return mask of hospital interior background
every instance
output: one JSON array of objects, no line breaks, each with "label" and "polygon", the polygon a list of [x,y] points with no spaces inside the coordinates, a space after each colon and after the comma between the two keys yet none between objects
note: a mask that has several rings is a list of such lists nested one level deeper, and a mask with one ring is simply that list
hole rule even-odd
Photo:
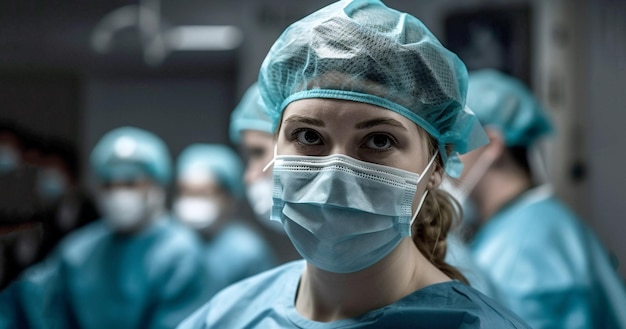
[{"label": "hospital interior background", "polygon": [[[1,0],[0,8],[0,119],[15,122],[44,138],[59,138],[71,142],[81,156],[81,185],[90,186],[86,160],[95,143],[106,132],[121,125],[132,125],[153,131],[166,141],[175,158],[185,146],[196,142],[229,143],[228,134],[229,115],[245,90],[257,78],[258,68],[271,44],[288,24],[332,1],[252,0],[177,0],[15,1]],[[406,0],[386,0],[386,4],[419,17],[447,46],[457,52],[470,68],[495,67],[514,75],[527,83],[549,111],[556,124],[556,135],[543,148],[546,173],[558,193],[599,236],[618,262],[622,278],[626,277],[626,155],[624,151],[626,109],[626,2],[618,0],[555,1],[532,0],[498,1]]]}]

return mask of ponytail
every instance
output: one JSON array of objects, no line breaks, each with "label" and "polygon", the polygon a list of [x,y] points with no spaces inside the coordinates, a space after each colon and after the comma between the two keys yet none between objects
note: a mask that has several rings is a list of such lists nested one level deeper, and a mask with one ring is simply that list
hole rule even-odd
[{"label": "ponytail", "polygon": [[[469,284],[468,280],[464,276],[459,270],[445,262],[445,258],[447,249],[447,235],[451,228],[459,222],[461,205],[449,194],[441,189],[430,190],[414,223],[411,229],[413,241],[421,253],[434,265],[445,274],[451,278]],[[436,164],[442,168],[442,161],[440,155],[436,160]],[[431,149],[434,150],[436,144],[431,138]]]}]

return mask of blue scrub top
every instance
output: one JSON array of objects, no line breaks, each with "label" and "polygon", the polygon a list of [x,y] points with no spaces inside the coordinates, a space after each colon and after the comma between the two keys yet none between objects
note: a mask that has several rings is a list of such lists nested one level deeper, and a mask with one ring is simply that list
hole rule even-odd
[{"label": "blue scrub top", "polygon": [[213,294],[231,284],[274,267],[275,261],[272,250],[266,242],[254,231],[244,224],[233,221],[220,230],[218,234],[209,240],[204,241],[202,257],[207,270],[211,275],[211,281],[206,283],[211,286],[210,290]]},{"label": "blue scrub top", "polygon": [[496,288],[502,303],[516,313],[534,328],[626,328],[626,295],[623,284],[612,267],[607,253],[588,227],[584,226],[563,204],[553,197],[549,187],[543,186],[527,192],[502,209],[479,230],[471,246],[472,255]]},{"label": "blue scrub top", "polygon": [[29,267],[19,278],[0,293],[0,328],[28,328],[32,329],[43,328],[62,328],[61,324],[66,323],[63,318],[65,312],[60,312],[60,308],[55,309],[59,302],[58,268],[59,262],[51,256],[45,260],[41,262]]},{"label": "blue scrub top", "polygon": [[388,328],[427,328],[431,329],[442,328],[528,328],[513,314],[476,290],[456,281],[436,284],[421,289],[392,304],[355,318],[323,323],[309,320],[299,315],[295,307],[295,298],[300,278],[306,265],[305,260],[298,260],[260,274],[230,286],[218,294],[208,303],[181,324],[177,329],[218,328],[357,328],[365,327]]},{"label": "blue scrub top", "polygon": [[97,221],[73,233],[65,239],[48,260],[27,271],[24,276],[12,286],[6,298],[14,300],[13,314],[4,319],[0,316],[0,323],[29,323],[28,327],[97,329],[102,328],[173,328],[211,297],[208,283],[211,279],[202,263],[200,242],[195,233],[164,216],[138,234],[126,236],[114,234],[104,222]]},{"label": "blue scrub top", "polygon": [[468,281],[471,287],[490,297],[495,299],[497,296],[497,292],[481,268],[479,268],[472,257],[468,246],[462,241],[458,231],[448,232],[446,240],[446,251],[445,262],[454,267],[462,273]]}]

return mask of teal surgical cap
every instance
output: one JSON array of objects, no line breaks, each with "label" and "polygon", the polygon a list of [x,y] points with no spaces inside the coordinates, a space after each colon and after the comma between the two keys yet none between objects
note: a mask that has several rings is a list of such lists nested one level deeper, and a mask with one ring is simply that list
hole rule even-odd
[{"label": "teal surgical cap", "polygon": [[247,90],[240,102],[231,115],[230,122],[230,130],[229,132],[231,141],[235,144],[239,144],[241,140],[241,135],[244,130],[251,130],[265,132],[269,134],[273,134],[272,123],[267,115],[261,98],[259,92],[257,83],[253,83]]},{"label": "teal surgical cap", "polygon": [[[408,118],[424,129],[437,140],[448,173],[457,178],[463,168],[457,156],[485,144],[489,141],[482,128],[471,111],[465,105],[467,86],[467,71],[465,66],[455,54],[444,48],[423,23],[413,16],[386,7],[382,2],[374,0],[347,0],[334,3],[296,22],[287,28],[271,48],[261,67],[259,78],[259,90],[275,130],[286,106],[293,101],[309,98],[331,98],[367,103],[394,111]],[[450,158],[446,150],[446,144],[451,148]]]},{"label": "teal surgical cap", "polygon": [[552,126],[546,112],[528,88],[519,80],[492,69],[470,72],[467,102],[483,125],[497,128],[503,135],[507,146],[531,146],[536,140],[552,131]]},{"label": "teal surgical cap", "polygon": [[205,178],[212,178],[217,180],[220,186],[236,198],[242,197],[244,192],[243,181],[243,165],[240,159],[234,151],[225,145],[215,144],[192,144],[183,150],[178,159],[177,168],[178,181],[183,180],[200,181]]},{"label": "teal surgical cap", "polygon": [[92,151],[90,159],[92,169],[98,179],[102,181],[130,181],[143,178],[149,178],[164,186],[169,183],[171,176],[171,161],[168,149],[164,142],[157,136],[147,131],[133,127],[122,127],[110,131],[101,138]]}]

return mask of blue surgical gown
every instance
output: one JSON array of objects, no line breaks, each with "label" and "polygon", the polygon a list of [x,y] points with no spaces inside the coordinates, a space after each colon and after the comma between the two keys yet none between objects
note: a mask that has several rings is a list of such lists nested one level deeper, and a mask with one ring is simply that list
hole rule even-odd
[{"label": "blue surgical gown", "polygon": [[114,234],[103,222],[97,221],[73,233],[61,242],[60,246],[45,263],[39,264],[11,287],[11,298],[15,301],[17,323],[26,322],[38,328],[41,324],[37,317],[47,320],[42,325],[47,328],[116,328],[173,328],[211,297],[209,285],[211,278],[202,262],[200,241],[193,232],[164,216],[140,233],[133,235]]},{"label": "blue surgical gown", "polygon": [[620,279],[610,263],[608,255],[592,232],[579,221],[573,213],[554,197],[547,185],[528,191],[502,209],[481,228],[472,242],[471,251],[478,265],[482,268],[496,288],[503,304],[511,309],[534,328],[626,328],[626,295]]},{"label": "blue surgical gown", "polygon": [[294,261],[239,282],[223,290],[208,303],[181,324],[177,329],[214,328],[261,328],[265,329],[278,328],[358,328],[362,327],[385,328],[427,328],[431,329],[442,328],[528,328],[513,314],[476,290],[456,281],[436,284],[423,288],[390,305],[369,312],[356,318],[323,323],[309,320],[299,315],[295,307],[295,298],[301,276],[306,265],[305,260]]},{"label": "blue surgical gown", "polygon": [[61,328],[65,327],[63,319],[65,314],[58,308],[55,309],[59,302],[59,287],[56,283],[58,278],[58,262],[54,259],[50,258],[28,268],[20,277],[0,293],[0,329],[25,328],[35,329],[42,328]]},{"label": "blue surgical gown", "polygon": [[218,234],[210,239],[205,241],[203,245],[203,253],[202,257],[207,270],[211,275],[211,281],[206,283],[210,286],[210,291],[215,293],[229,285],[238,281],[266,270],[274,266],[275,262],[272,250],[266,242],[254,231],[242,223],[234,222],[228,224],[220,230]]},{"label": "blue surgical gown", "polygon": [[446,239],[446,246],[447,244],[445,262],[453,266],[463,274],[473,288],[492,298],[497,298],[497,292],[492,283],[488,279],[486,275],[480,267],[475,262],[471,255],[469,248],[461,239],[458,232],[454,231],[449,233]]}]

